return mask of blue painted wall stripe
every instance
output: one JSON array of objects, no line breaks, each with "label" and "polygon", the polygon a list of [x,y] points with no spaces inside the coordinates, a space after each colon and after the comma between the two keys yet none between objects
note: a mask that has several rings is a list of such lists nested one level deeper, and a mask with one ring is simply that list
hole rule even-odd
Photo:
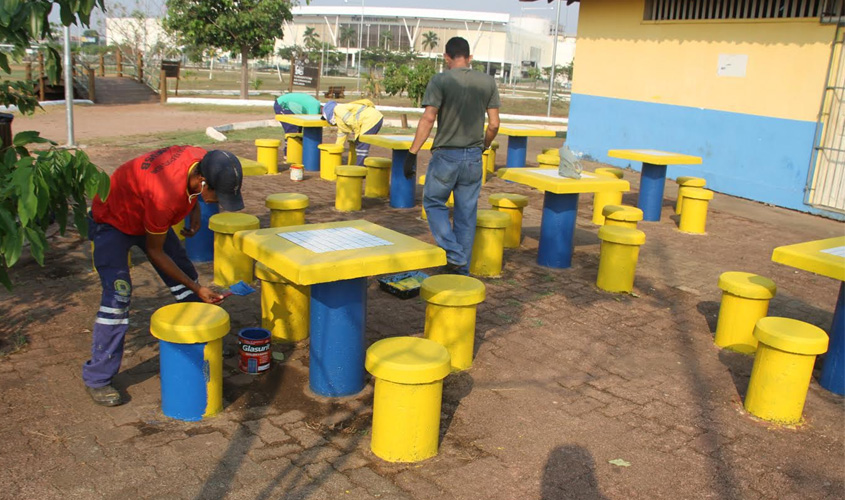
[{"label": "blue painted wall stripe", "polygon": [[669,166],[666,177],[673,179],[684,174],[704,177],[710,190],[807,212],[819,212],[804,204],[804,192],[813,146],[816,123],[712,110],[578,94],[572,94],[567,141],[571,149],[603,163],[640,170],[641,164],[607,157],[608,149],[648,148],[702,156],[703,165]]}]

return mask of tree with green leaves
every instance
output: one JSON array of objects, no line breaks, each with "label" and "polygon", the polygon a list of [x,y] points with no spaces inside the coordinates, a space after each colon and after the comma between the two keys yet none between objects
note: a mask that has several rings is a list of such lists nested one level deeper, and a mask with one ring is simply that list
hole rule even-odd
[{"label": "tree with green leaves", "polygon": [[292,20],[290,0],[166,0],[168,12],[163,23],[166,29],[178,34],[185,44],[203,47],[213,47],[239,54],[241,59],[241,83],[240,94],[243,99],[248,99],[249,75],[249,59],[264,57],[272,53],[275,39],[283,39],[283,20]]},{"label": "tree with green leaves", "polygon": [[437,47],[439,43],[439,38],[437,33],[430,31],[423,33],[422,49],[429,50],[429,56],[431,56],[433,49]]},{"label": "tree with green leaves", "polygon": [[429,81],[436,73],[434,62],[429,60],[420,61],[409,71],[407,92],[409,97],[413,100],[415,107],[419,107]]},{"label": "tree with green leaves", "polygon": [[[0,282],[9,290],[12,285],[8,272],[19,260],[27,243],[31,255],[39,265],[44,265],[45,254],[49,245],[45,232],[54,220],[58,224],[60,233],[64,234],[70,219],[83,237],[87,235],[87,200],[97,194],[105,200],[109,189],[109,177],[92,163],[84,152],[73,153],[52,147],[55,143],[44,138],[36,131],[23,131],[11,138],[11,115],[0,118],[4,129],[3,142],[0,152]],[[11,58],[21,59],[33,43],[54,41],[48,18],[53,7],[59,7],[61,24],[89,26],[91,13],[94,8],[104,9],[103,0],[6,0],[0,3],[0,43],[11,45]],[[12,81],[4,78],[0,85],[0,105],[16,106],[22,114],[32,114],[39,106],[32,83],[27,81]],[[59,81],[60,57],[55,47],[48,44],[45,48],[49,76],[52,81]],[[9,55],[0,52],[0,68],[6,75],[10,75]],[[39,150],[30,150],[31,143],[39,145]]]},{"label": "tree with green leaves", "polygon": [[303,41],[306,47],[312,50],[318,50],[320,43],[320,37],[315,28],[313,27],[307,27],[303,34]]}]

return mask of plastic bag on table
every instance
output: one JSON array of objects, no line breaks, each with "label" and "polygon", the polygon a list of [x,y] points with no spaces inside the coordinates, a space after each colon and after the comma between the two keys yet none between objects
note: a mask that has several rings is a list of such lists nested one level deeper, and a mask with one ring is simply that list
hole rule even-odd
[{"label": "plastic bag on table", "polygon": [[560,161],[558,174],[562,177],[577,179],[581,179],[581,173],[583,169],[578,157],[564,143],[559,150]]}]

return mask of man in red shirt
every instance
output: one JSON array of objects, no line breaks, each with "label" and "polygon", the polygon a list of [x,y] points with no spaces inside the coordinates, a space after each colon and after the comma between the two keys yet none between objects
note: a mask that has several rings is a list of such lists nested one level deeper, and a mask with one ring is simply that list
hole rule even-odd
[{"label": "man in red shirt", "polygon": [[182,302],[199,301],[214,303],[222,300],[222,295],[198,283],[198,274],[171,227],[190,214],[190,226],[181,233],[190,238],[200,229],[200,212],[196,197],[202,195],[206,203],[218,202],[223,209],[229,211],[241,210],[244,206],[240,191],[243,177],[240,163],[234,155],[225,151],[208,151],[194,146],[173,146],[147,153],[120,166],[111,176],[110,192],[106,200],[94,198],[89,226],[89,236],[94,244],[94,263],[101,280],[103,292],[92,335],[92,357],[83,365],[82,376],[88,392],[96,404],[111,406],[122,404],[121,396],[111,383],[121,364],[125,336],[129,322],[129,309],[132,287],[127,258],[128,250],[134,245],[142,249],[177,301]]}]

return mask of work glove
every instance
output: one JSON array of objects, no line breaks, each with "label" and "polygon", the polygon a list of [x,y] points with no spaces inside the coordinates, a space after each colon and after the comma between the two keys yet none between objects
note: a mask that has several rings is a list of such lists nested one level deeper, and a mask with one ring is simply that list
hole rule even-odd
[{"label": "work glove", "polygon": [[414,177],[416,172],[416,164],[417,154],[409,152],[408,153],[405,158],[403,168],[404,173],[405,177],[409,179]]}]

